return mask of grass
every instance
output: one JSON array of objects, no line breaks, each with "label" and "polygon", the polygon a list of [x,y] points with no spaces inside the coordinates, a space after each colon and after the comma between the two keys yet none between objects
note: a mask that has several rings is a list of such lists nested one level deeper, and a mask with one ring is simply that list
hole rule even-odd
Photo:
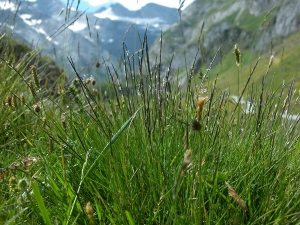
[{"label": "grass", "polygon": [[[238,104],[230,97],[233,91],[226,88],[236,83],[228,81],[228,86],[220,84],[220,78],[211,70],[198,82],[192,71],[187,73],[188,86],[181,86],[171,70],[161,71],[158,59],[155,65],[149,60],[146,33],[138,55],[139,65],[137,69],[127,54],[123,54],[123,72],[106,65],[109,78],[107,84],[101,86],[88,79],[82,79],[70,56],[68,59],[74,71],[75,78],[66,83],[64,78],[53,84],[55,93],[51,94],[42,82],[37,85],[33,82],[34,73],[41,81],[41,71],[37,70],[37,74],[29,67],[34,61],[27,63],[10,54],[1,57],[2,64],[0,74],[3,85],[0,91],[2,102],[1,108],[0,163],[0,223],[5,224],[230,224],[296,224],[300,222],[299,167],[300,142],[299,137],[299,116],[296,120],[286,119],[283,115],[291,113],[298,102],[293,100],[295,83],[277,86],[267,82],[274,65],[267,71],[269,60],[254,60],[251,66],[243,64],[240,74],[246,77],[240,79],[240,97],[252,99],[253,111],[248,114],[243,104]],[[235,54],[229,54],[221,64],[235,64]],[[256,82],[255,77],[261,75],[260,64],[264,69],[263,78]],[[206,102],[200,102],[207,96]]]},{"label": "grass", "polygon": [[[268,83],[268,86],[275,90],[280,88],[283,84],[288,85],[293,82],[296,90],[300,89],[299,81],[295,75],[297,73],[296,60],[295,60],[298,56],[297,51],[298,53],[299,45],[295,43],[299,37],[300,33],[296,31],[296,33],[285,39],[279,44],[273,47],[272,51],[274,59],[270,70],[265,78]],[[250,50],[242,51],[242,64],[239,69],[241,82],[245,83],[248,78],[249,71],[253,68],[255,61],[258,57],[260,57],[260,61],[258,65],[255,69],[252,79],[253,85],[260,86],[262,80],[263,74],[265,74],[267,70],[271,55],[270,53],[266,53],[260,56],[253,54],[252,55]],[[223,55],[221,62],[217,66],[213,68],[212,73],[216,74],[216,73],[220,74],[218,79],[220,80],[220,88],[225,88],[229,86],[233,94],[237,92],[237,84],[236,80],[237,74],[237,68],[234,62],[234,54],[230,52],[230,54]],[[299,104],[296,104],[293,113],[299,112]],[[294,104],[297,97],[296,94],[292,100]]]}]

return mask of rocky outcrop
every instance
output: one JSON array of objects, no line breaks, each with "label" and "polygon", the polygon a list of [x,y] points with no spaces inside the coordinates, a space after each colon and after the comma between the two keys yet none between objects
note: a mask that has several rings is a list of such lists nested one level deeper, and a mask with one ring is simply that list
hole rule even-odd
[{"label": "rocky outcrop", "polygon": [[[233,45],[236,41],[244,49],[250,49],[261,53],[270,49],[271,42],[280,41],[281,38],[286,37],[300,29],[300,1],[296,0],[235,0],[230,1],[218,0],[196,0],[182,12],[181,21],[173,25],[170,29],[163,33],[162,65],[168,65],[172,55],[174,55],[173,64],[173,69],[181,68],[185,66],[185,58],[188,64],[187,66],[191,66],[196,54],[199,45],[198,41],[201,33],[200,46],[202,46],[202,52],[206,55],[199,54],[196,65],[199,69],[202,63],[209,64],[212,58],[221,44],[226,48],[230,42]],[[157,57],[160,51],[160,43],[158,38],[154,43],[150,51],[150,55],[153,60]],[[204,28],[202,34],[201,29],[204,22]]]}]

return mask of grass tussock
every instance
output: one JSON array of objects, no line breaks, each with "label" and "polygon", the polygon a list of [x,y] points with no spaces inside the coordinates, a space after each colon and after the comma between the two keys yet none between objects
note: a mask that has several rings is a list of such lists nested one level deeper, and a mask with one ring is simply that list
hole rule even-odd
[{"label": "grass tussock", "polygon": [[[33,58],[29,61],[10,54],[1,57],[0,79],[2,83],[0,96],[3,103],[0,107],[2,115],[0,119],[1,130],[0,141],[0,223],[9,224],[201,224],[296,224],[300,222],[299,210],[300,200],[299,190],[300,178],[299,174],[300,166],[299,117],[292,117],[291,113],[299,100],[291,101],[297,93],[293,82],[276,88],[270,87],[266,81],[268,74],[272,69],[273,57],[265,66],[265,74],[258,85],[253,85],[252,78],[259,60],[247,73],[238,72],[237,76],[247,76],[246,81],[239,84],[240,94],[235,98],[228,88],[219,88],[218,79],[212,79],[208,72],[201,77],[200,86],[192,68],[187,74],[187,85],[182,85],[176,73],[171,73],[172,61],[164,72],[161,65],[159,56],[155,62],[150,61],[146,31],[139,51],[129,56],[125,42],[121,69],[104,63],[108,76],[107,84],[98,84],[93,77],[83,78],[70,56],[68,60],[73,69],[74,78],[66,81],[64,73],[51,84],[51,88],[40,80],[44,78]],[[236,44],[230,63],[241,64],[240,51]]]}]

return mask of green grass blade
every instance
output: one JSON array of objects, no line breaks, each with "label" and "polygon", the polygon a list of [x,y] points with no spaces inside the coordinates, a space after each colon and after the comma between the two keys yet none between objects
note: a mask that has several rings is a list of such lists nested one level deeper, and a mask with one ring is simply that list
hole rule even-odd
[{"label": "green grass blade", "polygon": [[4,225],[9,225],[14,223],[16,219],[28,209],[30,208],[27,207],[23,209],[11,218],[10,219],[6,221]]},{"label": "green grass blade", "polygon": [[138,112],[139,112],[142,107],[140,107],[122,126],[118,131],[112,138],[110,142],[107,143],[107,144],[99,155],[88,170],[85,176],[86,177],[94,167],[102,155],[104,151],[108,149],[118,138],[121,134],[133,120]]},{"label": "green grass blade", "polygon": [[51,222],[49,216],[48,210],[46,208],[40,192],[37,184],[38,183],[32,182],[32,186],[34,197],[36,200],[44,221],[46,225],[51,225]]},{"label": "green grass blade", "polygon": [[89,153],[89,152],[87,153],[85,162],[84,163],[82,170],[81,177],[77,192],[75,193],[77,193],[73,201],[71,209],[67,217],[68,218],[66,224],[69,224],[70,218],[74,209],[77,199],[77,197],[80,191],[82,184],[84,180],[90,172],[94,167],[104,151],[112,145],[118,138],[121,134],[128,126],[133,120],[141,108],[141,106],[122,126],[118,131],[112,138],[110,142],[105,146],[103,150],[96,159],[91,166],[84,175],[84,170],[87,164]]},{"label": "green grass blade", "polygon": [[135,225],[135,224],[134,220],[129,211],[125,211],[126,216],[128,221],[130,225]]}]

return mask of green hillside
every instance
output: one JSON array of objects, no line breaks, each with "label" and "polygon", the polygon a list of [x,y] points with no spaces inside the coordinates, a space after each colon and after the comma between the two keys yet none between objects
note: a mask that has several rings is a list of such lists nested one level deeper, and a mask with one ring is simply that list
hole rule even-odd
[{"label": "green hillside", "polygon": [[[221,89],[229,88],[231,93],[238,95],[238,79],[240,82],[240,86],[243,86],[247,81],[255,64],[259,60],[252,77],[249,85],[253,85],[257,90],[261,87],[262,77],[265,76],[265,83],[274,89],[278,89],[284,84],[288,87],[293,81],[295,90],[300,90],[300,81],[299,70],[300,68],[298,60],[300,53],[300,32],[298,32],[283,40],[282,43],[273,47],[273,54],[266,53],[260,56],[252,53],[248,50],[240,49],[242,56],[242,62],[240,66],[236,65],[235,57],[233,48],[227,55],[223,56],[219,64],[210,71],[210,78],[212,79],[216,78],[216,74],[218,74],[218,87]],[[294,112],[299,114],[300,106],[298,103]],[[270,59],[272,55],[274,55],[270,69],[268,70]],[[299,95],[299,93],[295,93],[293,100],[295,100]],[[241,95],[241,88],[239,92]]]},{"label": "green hillside", "polygon": [[[181,20],[164,33],[162,35],[162,50],[160,50],[160,43],[158,39],[150,50],[150,55],[154,60],[159,52],[162,52],[162,65],[166,68],[169,64],[173,56],[172,68],[184,83],[190,71],[182,68],[190,68],[195,61],[193,73],[198,74],[200,70],[204,71],[208,68],[216,54],[210,73],[210,78],[214,78],[218,74],[219,80],[222,88],[230,87],[232,91],[237,91],[237,73],[242,86],[245,83],[256,60],[260,57],[260,61],[250,82],[256,85],[261,82],[258,80],[265,74],[268,66],[271,55],[274,55],[274,61],[267,77],[267,82],[277,87],[281,85],[284,79],[289,84],[294,76],[295,80],[295,87],[299,89],[299,80],[297,74],[299,67],[297,63],[299,44],[299,22],[299,13],[292,9],[300,6],[298,1],[293,0],[277,1],[273,1],[268,4],[263,2],[243,0],[241,1],[217,1],[219,0],[207,1],[199,0],[192,3],[182,14]],[[242,53],[242,65],[238,68],[236,67],[234,54],[232,54],[235,44],[238,44],[239,48]]]}]

